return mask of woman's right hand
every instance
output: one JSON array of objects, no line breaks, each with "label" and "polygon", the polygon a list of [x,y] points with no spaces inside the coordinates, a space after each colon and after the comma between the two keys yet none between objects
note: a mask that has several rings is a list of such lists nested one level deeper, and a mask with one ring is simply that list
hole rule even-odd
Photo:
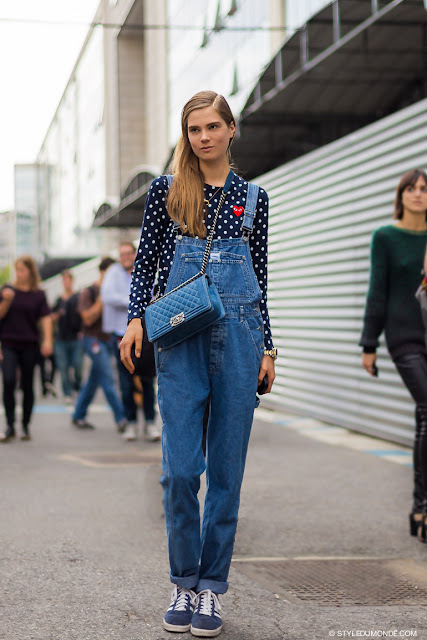
[{"label": "woman's right hand", "polygon": [[362,356],[362,365],[365,370],[372,376],[374,376],[374,366],[376,362],[377,358],[377,354],[375,353],[363,353]]},{"label": "woman's right hand", "polygon": [[8,302],[12,302],[15,296],[15,293],[13,289],[9,287],[5,287],[2,291],[1,295],[3,299],[3,300],[7,300]]},{"label": "woman's right hand", "polygon": [[133,318],[128,325],[126,332],[121,341],[120,346],[120,356],[123,364],[129,372],[133,374],[135,369],[131,356],[131,350],[133,345],[135,345],[135,356],[140,359],[142,350],[143,331],[141,318]]}]

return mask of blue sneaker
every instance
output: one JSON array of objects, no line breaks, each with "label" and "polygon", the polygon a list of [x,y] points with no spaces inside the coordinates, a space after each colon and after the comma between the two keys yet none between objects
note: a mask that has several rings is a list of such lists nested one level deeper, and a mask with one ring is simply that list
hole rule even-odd
[{"label": "blue sneaker", "polygon": [[172,595],[171,603],[163,619],[163,628],[168,631],[175,632],[185,632],[190,629],[196,598],[195,592],[175,585]]},{"label": "blue sneaker", "polygon": [[222,629],[222,620],[220,612],[221,606],[217,595],[208,589],[199,592],[196,597],[196,607],[191,620],[191,631],[192,635],[200,637],[213,637],[219,635]]}]

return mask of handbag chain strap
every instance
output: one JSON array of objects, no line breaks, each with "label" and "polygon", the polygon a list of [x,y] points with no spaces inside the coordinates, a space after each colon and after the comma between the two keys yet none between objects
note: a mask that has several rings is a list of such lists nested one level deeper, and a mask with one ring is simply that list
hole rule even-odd
[{"label": "handbag chain strap", "polygon": [[202,266],[198,275],[203,275],[206,271],[207,266],[209,259],[210,252],[216,225],[220,210],[224,202],[227,193],[223,190],[221,193],[220,199],[210,231],[207,242],[202,262]]},{"label": "handbag chain strap", "polygon": [[205,274],[207,266],[216,225],[219,214],[224,202],[232,180],[233,173],[231,169],[221,193],[220,199],[209,234],[207,240],[206,246],[202,261],[202,266],[199,272],[167,293],[161,296],[158,293],[147,306],[148,306],[156,302],[162,298],[169,295],[187,285]]}]

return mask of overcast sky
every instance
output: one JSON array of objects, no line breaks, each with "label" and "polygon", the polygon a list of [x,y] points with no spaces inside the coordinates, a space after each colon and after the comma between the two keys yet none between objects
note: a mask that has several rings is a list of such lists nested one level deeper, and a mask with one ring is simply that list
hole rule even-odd
[{"label": "overcast sky", "polygon": [[[101,0],[0,0],[0,211],[11,209],[14,203],[13,184],[13,164],[18,163],[33,162],[44,138],[89,27],[72,23],[90,23]],[[65,23],[60,25],[29,23],[18,20],[51,21]]]}]

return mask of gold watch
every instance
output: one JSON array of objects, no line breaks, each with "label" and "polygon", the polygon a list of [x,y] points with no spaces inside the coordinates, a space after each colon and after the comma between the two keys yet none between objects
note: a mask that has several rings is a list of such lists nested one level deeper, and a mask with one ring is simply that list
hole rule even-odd
[{"label": "gold watch", "polygon": [[277,348],[274,348],[270,350],[265,349],[264,351],[264,355],[267,355],[273,358],[274,362],[276,360],[278,356],[278,352]]}]

